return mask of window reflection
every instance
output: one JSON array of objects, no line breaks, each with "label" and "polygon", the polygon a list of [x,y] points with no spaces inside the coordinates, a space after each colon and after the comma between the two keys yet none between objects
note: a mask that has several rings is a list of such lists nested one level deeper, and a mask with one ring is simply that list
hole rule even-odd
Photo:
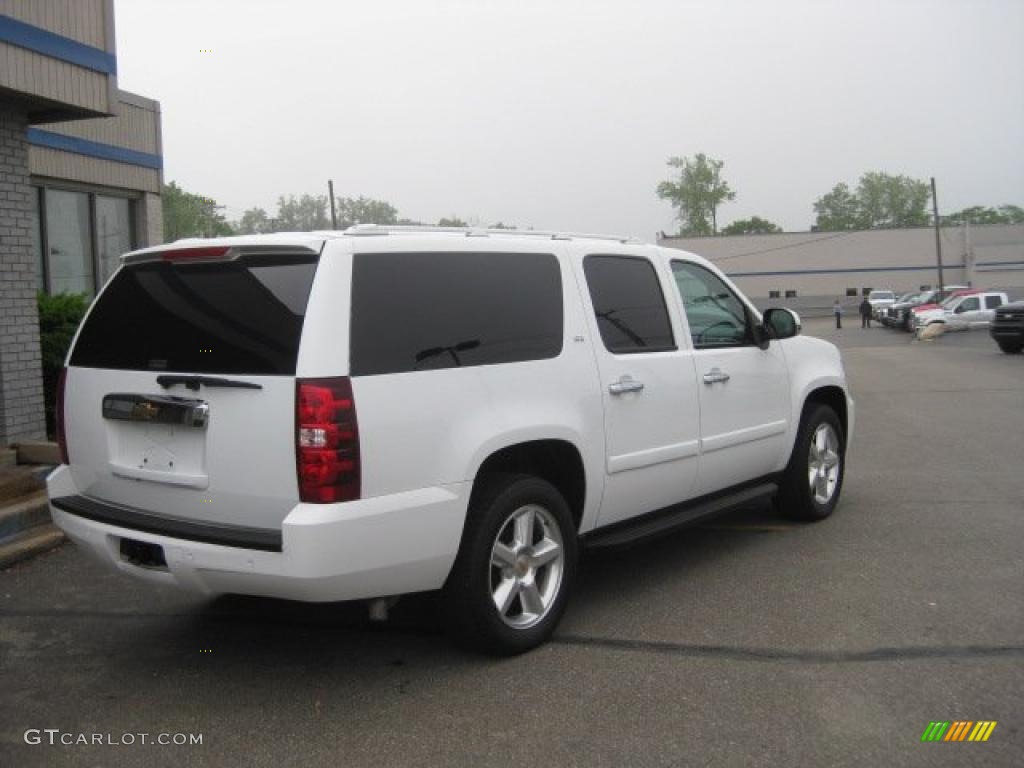
[{"label": "window reflection", "polygon": [[89,203],[87,194],[60,190],[46,189],[45,194],[48,260],[50,279],[50,291],[55,294],[64,292],[94,294],[94,278],[89,221]]},{"label": "window reflection", "polygon": [[121,255],[131,250],[131,236],[130,205],[128,199],[96,196],[95,209],[100,285],[106,284],[119,264],[119,259]]}]

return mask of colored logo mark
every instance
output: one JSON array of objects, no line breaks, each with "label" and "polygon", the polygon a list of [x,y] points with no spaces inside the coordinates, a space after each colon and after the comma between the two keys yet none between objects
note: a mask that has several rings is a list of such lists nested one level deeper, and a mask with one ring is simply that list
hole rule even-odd
[{"label": "colored logo mark", "polygon": [[921,736],[921,742],[961,742],[965,741],[978,742],[988,741],[998,721],[931,721]]}]

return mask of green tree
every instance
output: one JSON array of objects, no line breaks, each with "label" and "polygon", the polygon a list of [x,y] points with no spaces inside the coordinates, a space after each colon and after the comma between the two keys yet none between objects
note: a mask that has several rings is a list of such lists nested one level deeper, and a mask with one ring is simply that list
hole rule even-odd
[{"label": "green tree", "polygon": [[360,196],[356,198],[336,198],[338,223],[339,228],[343,229],[356,224],[372,224],[385,225],[398,223],[398,212],[396,208],[386,201],[373,199]]},{"label": "green tree", "polygon": [[274,225],[276,231],[306,231],[330,229],[331,223],[328,212],[328,196],[303,194],[299,199],[292,195],[285,197],[281,195],[278,199],[278,207]]},{"label": "green tree", "polygon": [[443,217],[438,221],[437,226],[442,227],[465,227],[469,226],[467,222],[454,215],[450,217]]},{"label": "green tree", "polygon": [[232,225],[236,232],[240,234],[261,234],[274,231],[273,225],[266,211],[262,208],[256,207],[245,211],[240,220],[236,222]]},{"label": "green tree", "polygon": [[896,176],[878,172],[869,172],[862,175],[859,181],[857,191],[862,228],[871,229],[925,226],[929,224],[928,204],[930,197],[930,188],[929,183],[904,176]]},{"label": "green tree", "polygon": [[722,229],[720,234],[727,235],[768,234],[781,232],[783,230],[779,226],[767,220],[756,216],[747,219],[737,220]]},{"label": "green tree", "polygon": [[818,230],[831,231],[926,226],[930,220],[928,209],[930,190],[928,183],[901,175],[892,175],[880,172],[868,172],[861,176],[854,194],[845,183],[837,184],[830,192],[815,201],[813,207],[817,215],[816,226]]},{"label": "green tree", "polygon": [[966,208],[958,212],[941,217],[942,224],[949,226],[958,226],[966,222],[973,224],[1015,224],[1024,223],[1024,209],[1014,205],[1004,205],[997,208],[974,206]]},{"label": "green tree", "polygon": [[656,191],[659,198],[669,201],[677,211],[677,218],[680,223],[680,235],[708,235],[717,233],[717,209],[723,202],[735,200],[736,195],[721,176],[723,162],[708,157],[703,153],[699,153],[692,159],[685,157],[672,157],[666,162],[670,167],[678,170],[678,179],[660,182]]},{"label": "green tree", "polygon": [[815,211],[817,215],[816,225],[818,229],[826,231],[854,230],[860,228],[860,215],[859,202],[846,183],[839,183],[828,193],[819,198],[813,205]]},{"label": "green tree", "polygon": [[164,239],[169,242],[188,237],[212,237],[232,234],[232,228],[219,211],[221,207],[211,198],[185,191],[173,181],[163,186],[161,198],[164,228]]}]

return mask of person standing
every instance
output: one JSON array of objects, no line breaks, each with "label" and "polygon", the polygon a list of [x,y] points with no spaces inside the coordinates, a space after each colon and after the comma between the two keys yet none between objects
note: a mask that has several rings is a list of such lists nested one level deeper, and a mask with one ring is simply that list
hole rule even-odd
[{"label": "person standing", "polygon": [[841,321],[842,309],[840,303],[838,299],[835,299],[833,306],[833,312],[835,319],[836,325],[836,329],[841,329]]},{"label": "person standing", "polygon": [[871,321],[872,307],[866,296],[864,298],[859,306],[859,310],[862,322],[862,328],[871,328]]}]

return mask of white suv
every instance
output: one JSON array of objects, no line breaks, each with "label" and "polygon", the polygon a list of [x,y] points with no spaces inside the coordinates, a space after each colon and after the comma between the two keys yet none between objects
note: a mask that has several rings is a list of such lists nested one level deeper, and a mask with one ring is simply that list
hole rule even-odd
[{"label": "white suv", "polygon": [[799,336],[799,318],[785,308],[759,313],[712,264],[692,254],[618,239],[531,232],[356,227],[346,232],[287,234],[186,241],[130,253],[91,308],[69,352],[58,405],[63,463],[47,480],[53,518],[79,545],[124,574],[207,593],[243,593],[309,601],[365,600],[441,588],[456,635],[494,653],[520,653],[551,634],[573,589],[579,547],[620,545],[750,501],[777,496],[784,512],[810,521],[827,517],[838,502],[854,415],[839,351],[826,341]]}]

